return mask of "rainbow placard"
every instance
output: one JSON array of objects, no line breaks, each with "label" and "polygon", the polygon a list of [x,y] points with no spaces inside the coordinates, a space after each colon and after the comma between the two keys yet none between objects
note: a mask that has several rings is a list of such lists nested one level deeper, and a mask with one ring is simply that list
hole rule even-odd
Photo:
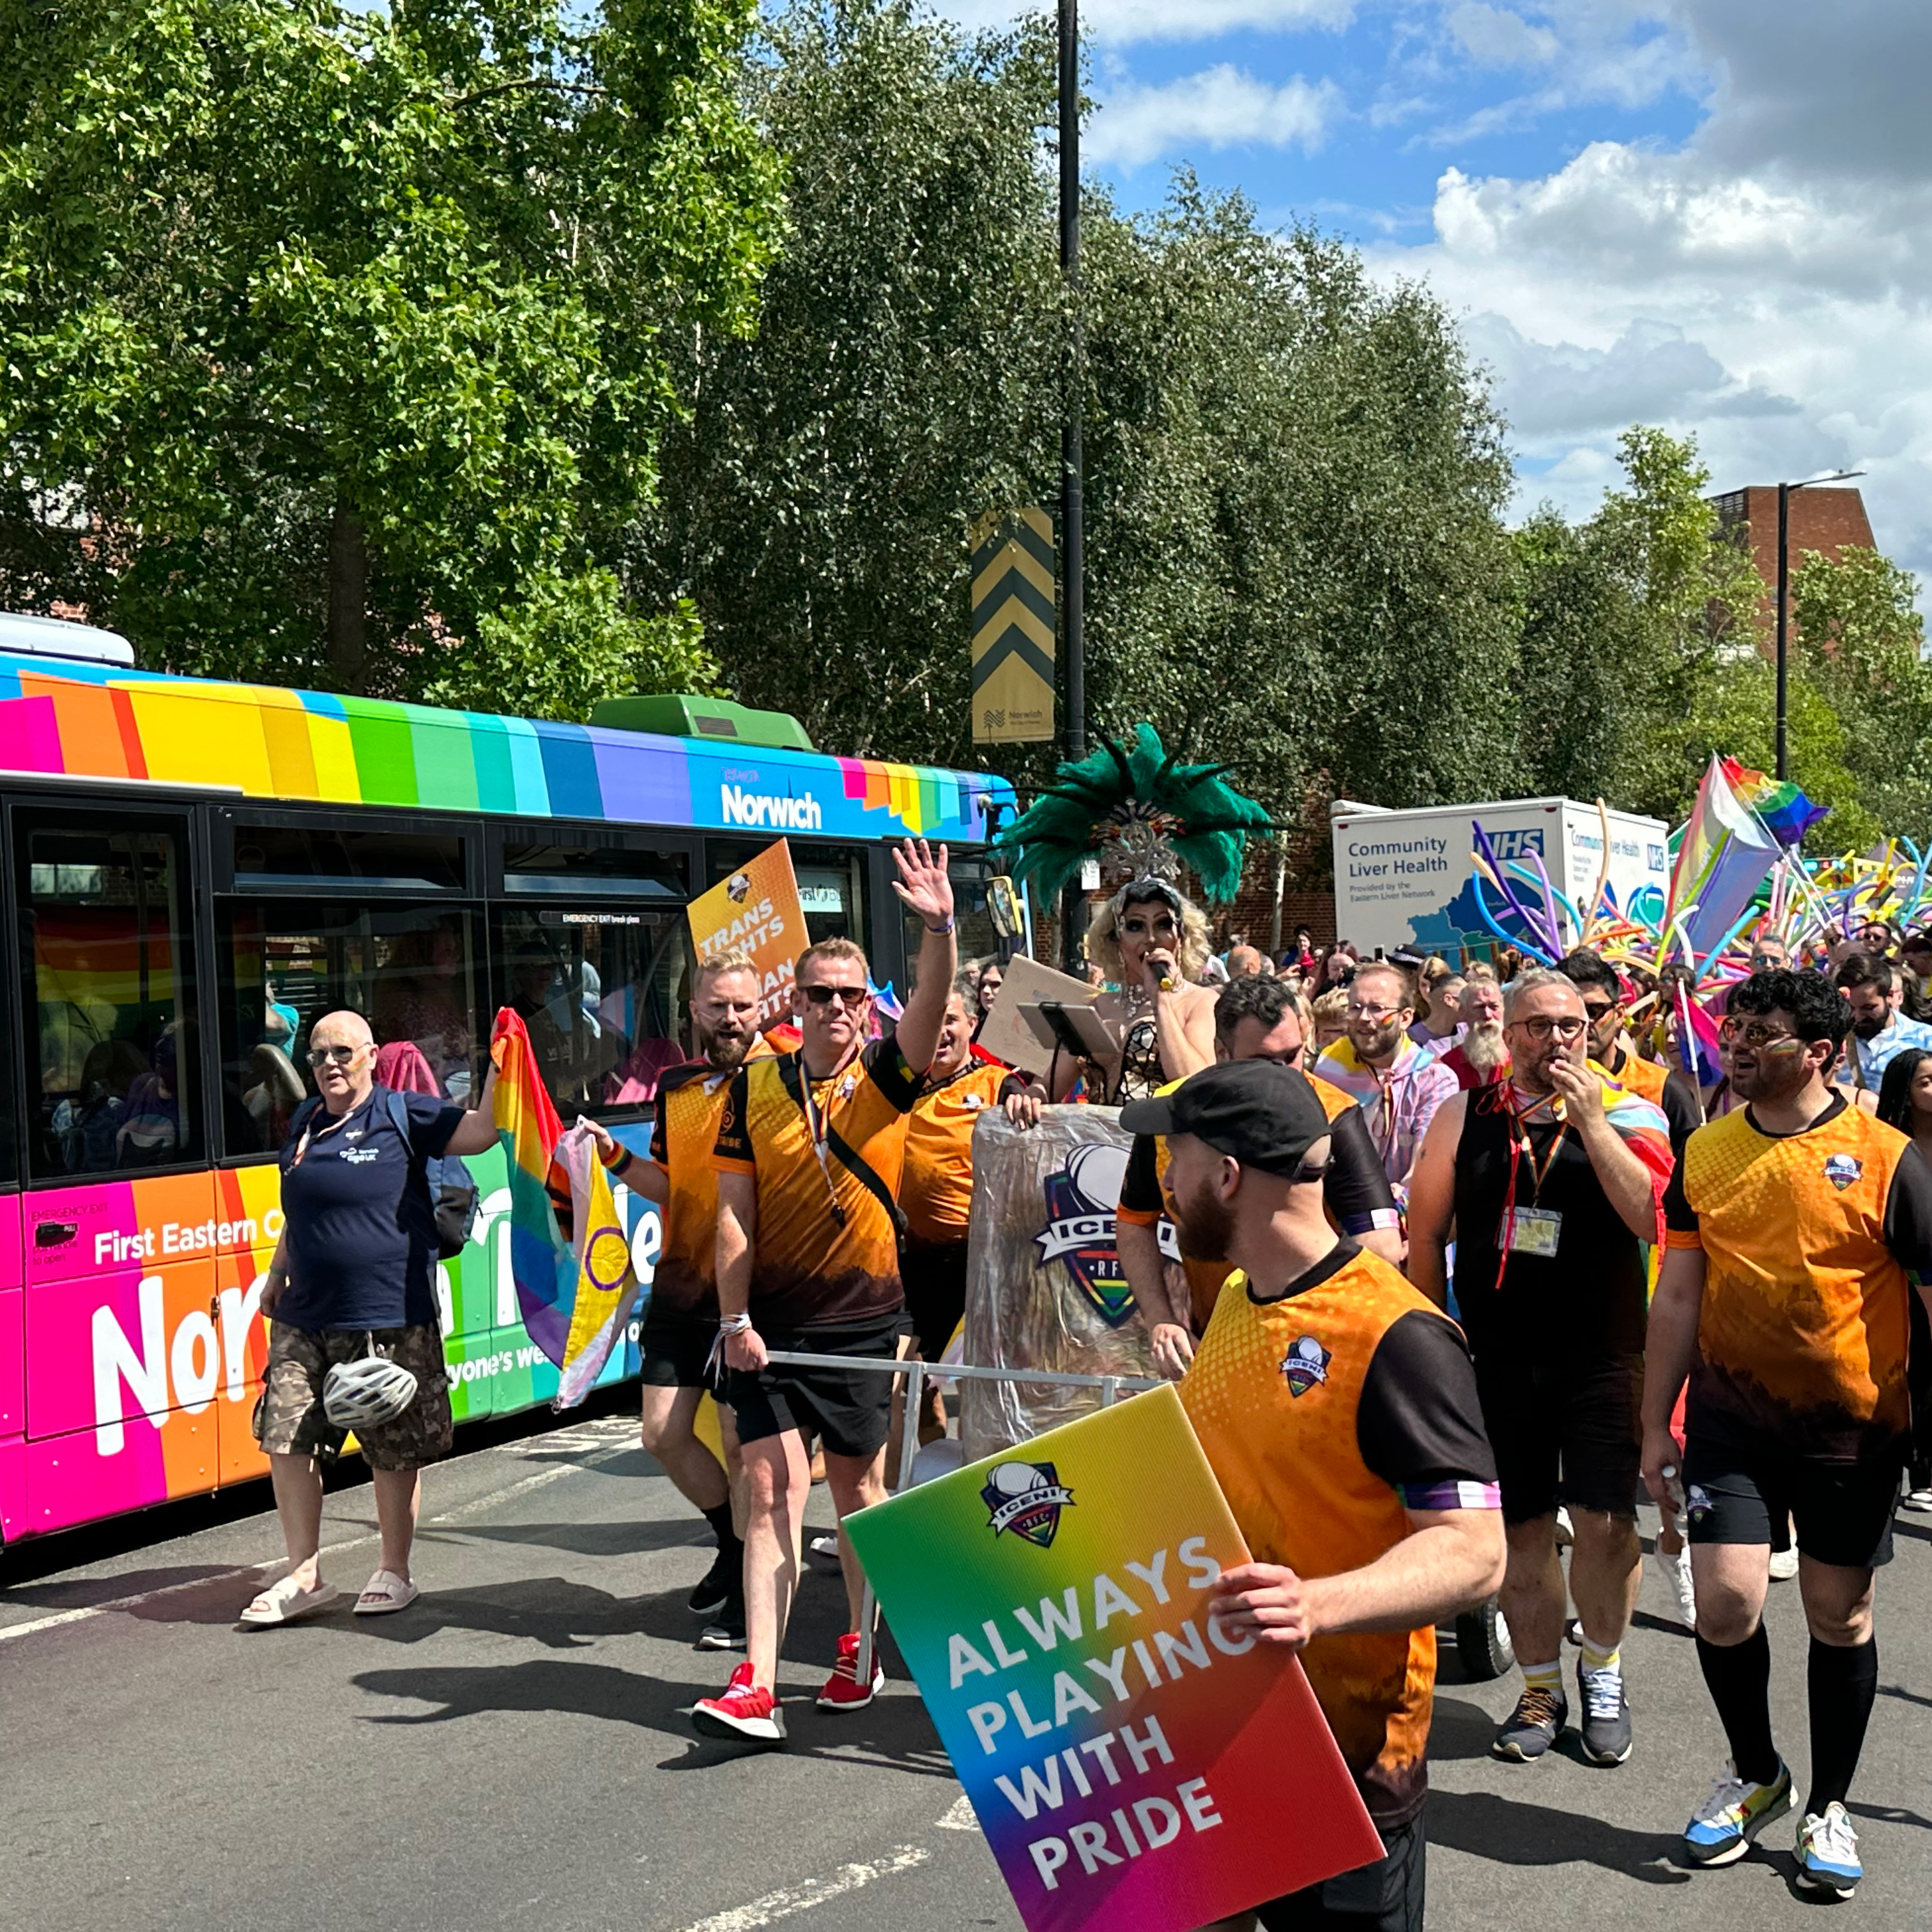
[{"label": "rainbow placard", "polygon": [[846,1526],[1030,1932],[1184,1932],[1379,1858],[1382,1847],[1298,1660],[1224,1632],[1207,1614],[1216,1577],[1248,1558],[1240,1535],[1173,1388],[1167,1386],[1073,1423],[848,1518]]}]

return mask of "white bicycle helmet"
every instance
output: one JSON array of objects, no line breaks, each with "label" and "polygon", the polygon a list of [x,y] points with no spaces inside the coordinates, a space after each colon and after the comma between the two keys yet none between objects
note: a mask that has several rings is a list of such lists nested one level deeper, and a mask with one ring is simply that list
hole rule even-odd
[{"label": "white bicycle helmet", "polygon": [[322,1400],[325,1414],[330,1425],[341,1430],[359,1431],[400,1416],[416,1399],[418,1380],[410,1370],[373,1352],[365,1358],[332,1365],[326,1377]]}]

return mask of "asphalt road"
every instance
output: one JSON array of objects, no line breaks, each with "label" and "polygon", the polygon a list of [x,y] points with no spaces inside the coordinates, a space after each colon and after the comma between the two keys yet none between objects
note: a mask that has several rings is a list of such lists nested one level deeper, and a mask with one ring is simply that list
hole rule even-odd
[{"label": "asphalt road", "polygon": [[[615,1413],[472,1451],[432,1472],[416,1570],[426,1594],[409,1612],[258,1633],[232,1624],[280,1545],[272,1516],[190,1508],[0,1556],[0,1924],[10,1932],[346,1932],[389,1927],[585,1932],[747,1932],[794,1920],[854,1932],[1019,1925],[918,1700],[902,1676],[871,1712],[836,1718],[811,1707],[842,1616],[837,1579],[821,1569],[802,1592],[783,1678],[794,1743],[783,1756],[748,1756],[694,1736],[682,1712],[723,1680],[729,1660],[694,1651],[684,1595],[710,1562],[707,1536]],[[1820,1908],[1792,1893],[1788,1826],[1742,1867],[1694,1876],[1670,1862],[1675,1834],[1723,1755],[1688,1638],[1642,1617],[1627,1648],[1638,1750],[1624,1768],[1600,1772],[1570,1758],[1507,1767],[1485,1754],[1514,1686],[1467,1684],[1444,1664],[1433,1742],[1430,1924],[1436,1932],[1699,1925],[1810,1926]],[[1906,1520],[1879,1597],[1882,1694],[1855,1799],[1869,1876],[1849,1912],[1884,1932],[1923,1927],[1932,1915],[1930,1528]],[[1803,1639],[1794,1586],[1783,1585],[1771,1609],[1781,1742],[1803,1773]],[[369,1491],[352,1484],[332,1493],[324,1532],[332,1580],[358,1588],[376,1561]]]}]

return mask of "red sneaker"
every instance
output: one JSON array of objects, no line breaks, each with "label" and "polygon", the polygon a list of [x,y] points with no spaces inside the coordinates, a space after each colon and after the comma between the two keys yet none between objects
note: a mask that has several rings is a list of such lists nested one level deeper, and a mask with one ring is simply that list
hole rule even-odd
[{"label": "red sneaker", "polygon": [[698,1700],[691,1712],[695,1729],[704,1736],[773,1744],[783,1744],[786,1736],[782,1706],[774,1692],[754,1685],[752,1664],[748,1660],[735,1667],[724,1691],[717,1697]]},{"label": "red sneaker", "polygon": [[854,1631],[840,1636],[835,1668],[817,1697],[818,1708],[830,1711],[849,1711],[865,1708],[883,1690],[886,1680],[874,1648],[871,1683],[862,1685],[858,1682],[857,1669],[860,1636]]}]

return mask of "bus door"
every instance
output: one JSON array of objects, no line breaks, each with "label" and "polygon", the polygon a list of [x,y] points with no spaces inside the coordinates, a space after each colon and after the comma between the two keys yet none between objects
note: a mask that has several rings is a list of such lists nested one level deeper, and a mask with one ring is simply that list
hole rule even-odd
[{"label": "bus door", "polygon": [[[678,834],[628,827],[507,820],[489,826],[492,1007],[509,1006],[524,1021],[536,1066],[566,1129],[583,1114],[596,1118],[635,1152],[647,1151],[660,1075],[688,1057],[692,955],[685,910],[695,871],[696,841]],[[488,1352],[494,1403],[500,1412],[550,1399],[556,1388],[556,1370],[532,1344],[518,1315],[509,1260],[507,1186],[500,1200],[486,1190],[482,1205],[490,1214],[496,1308]],[[616,1191],[640,1287],[648,1290],[663,1232],[656,1205],[620,1186]],[[614,1351],[602,1379],[608,1383],[638,1372],[635,1320],[626,1348]]]},{"label": "bus door", "polygon": [[134,798],[112,806],[17,797],[4,806],[22,1005],[16,1024],[26,1083],[23,1196],[19,1199],[26,1502],[28,1528],[41,1532],[211,1488],[219,1478],[219,1430],[248,1402],[245,1339],[223,1315],[214,1262],[219,1226],[209,1163],[210,1108],[202,1087],[190,812]]}]

